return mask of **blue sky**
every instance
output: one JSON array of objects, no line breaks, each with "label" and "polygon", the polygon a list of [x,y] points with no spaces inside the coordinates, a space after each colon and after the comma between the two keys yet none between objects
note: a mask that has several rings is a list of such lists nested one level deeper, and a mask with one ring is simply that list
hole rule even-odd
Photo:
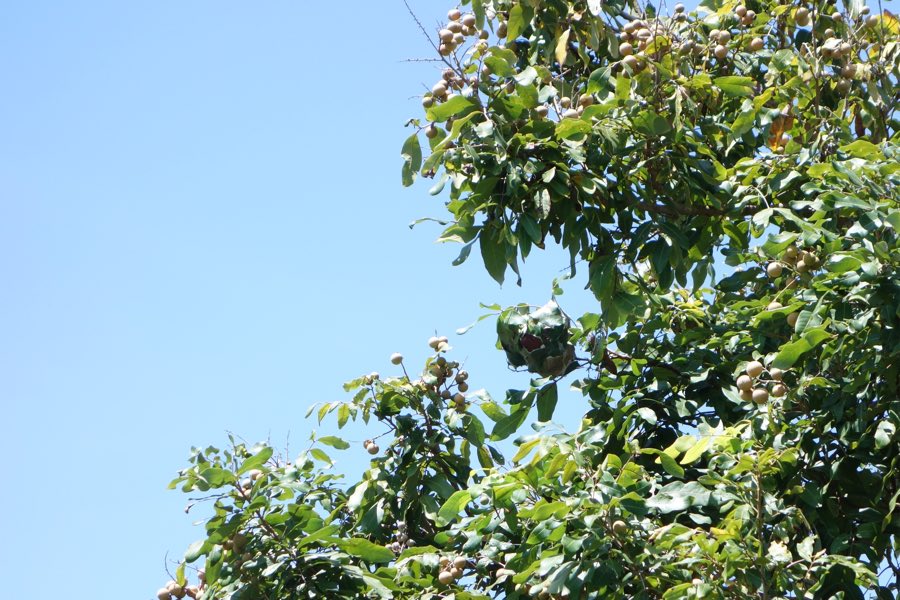
[{"label": "blue sky", "polygon": [[[527,386],[528,376],[507,371],[489,321],[460,339],[451,333],[482,313],[477,302],[543,304],[549,297],[551,276],[567,262],[558,254],[529,261],[524,288],[495,286],[474,257],[460,269],[449,266],[459,248],[432,244],[439,231],[434,225],[406,226],[417,217],[442,215],[442,202],[427,195],[427,185],[401,188],[399,151],[408,117],[420,115],[418,95],[440,76],[435,64],[402,62],[431,54],[400,1],[344,5],[298,2],[137,2],[11,3],[0,25],[0,266],[0,397],[3,413],[0,447],[8,465],[0,504],[7,539],[0,546],[0,575],[7,598],[150,598],[165,579],[165,555],[176,558],[200,533],[183,510],[187,498],[164,487],[184,463],[191,445],[224,444],[227,432],[297,448],[315,425],[302,417],[312,403],[343,398],[341,382],[374,370],[390,374],[389,354],[400,350],[413,365],[427,356],[426,338],[437,332],[448,336],[472,374],[471,384],[501,395],[508,386]],[[433,0],[410,0],[423,22],[436,25],[449,6]],[[359,443],[338,457],[340,471],[358,474],[366,458]],[[577,315],[591,304],[570,284],[563,307]],[[563,400],[565,421],[575,422],[586,404],[576,396]],[[346,435],[358,443],[367,435],[357,428]]]}]

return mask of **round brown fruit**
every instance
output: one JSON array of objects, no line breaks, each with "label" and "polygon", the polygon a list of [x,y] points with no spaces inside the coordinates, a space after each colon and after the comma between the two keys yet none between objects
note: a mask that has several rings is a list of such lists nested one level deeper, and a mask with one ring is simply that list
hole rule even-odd
[{"label": "round brown fruit", "polygon": [[622,56],[628,56],[633,54],[633,47],[631,43],[625,42],[619,45],[619,54]]},{"label": "round brown fruit", "polygon": [[724,60],[727,56],[728,52],[727,48],[723,45],[719,44],[714,48],[714,54],[716,58],[720,60]]},{"label": "round brown fruit", "polygon": [[767,265],[766,272],[767,270],[767,275],[771,278],[777,278],[782,274],[783,268],[781,264],[777,262],[772,262]]},{"label": "round brown fruit", "polygon": [[453,559],[453,566],[459,569],[465,568],[469,560],[465,557],[460,556]]},{"label": "round brown fruit", "polygon": [[776,381],[782,381],[784,373],[782,369],[776,368],[769,368],[769,373],[772,379]]},{"label": "round brown fruit", "polygon": [[740,393],[740,398],[745,401],[750,402],[748,401],[752,401],[752,391],[750,390],[741,390]]},{"label": "round brown fruit", "polygon": [[736,387],[743,391],[748,391],[752,389],[753,384],[752,380],[749,376],[745,375],[740,375],[736,380]]},{"label": "round brown fruit", "polygon": [[457,9],[450,9],[452,10],[448,11],[447,16],[450,21],[458,21],[461,17],[461,11]]},{"label": "round brown fruit", "polygon": [[[399,353],[393,353],[390,359],[392,364],[396,365],[400,365],[403,361],[403,355]],[[433,137],[437,134],[437,130],[433,125],[429,125],[426,129],[426,137]]]},{"label": "round brown fruit", "polygon": [[624,521],[620,520],[616,520],[612,526],[614,533],[618,535],[622,535],[628,531],[627,525]]},{"label": "round brown fruit", "polygon": [[476,18],[474,14],[466,14],[461,17],[461,21],[464,26],[471,28],[476,25]]},{"label": "round brown fruit", "polygon": [[764,43],[763,39],[759,37],[754,37],[751,41],[749,46],[751,51],[756,52],[761,51],[764,47]]},{"label": "round brown fruit", "polygon": [[766,389],[762,388],[757,388],[752,391],[752,400],[757,404],[764,404],[768,401],[769,397],[769,393]]},{"label": "round brown fruit", "polygon": [[796,325],[799,315],[799,313],[792,313],[788,315],[787,316],[787,322],[792,328]]},{"label": "round brown fruit", "polygon": [[168,588],[160,588],[157,592],[157,596],[158,600],[170,600],[171,594]]},{"label": "round brown fruit", "polygon": [[772,396],[779,398],[784,396],[788,393],[788,388],[782,383],[776,383],[772,388]]},{"label": "round brown fruit", "polygon": [[366,447],[366,449],[370,455],[375,455],[379,453],[380,449],[378,445],[374,443],[372,443]]},{"label": "round brown fruit", "polygon": [[444,570],[439,573],[438,577],[438,581],[443,585],[447,585],[451,584],[454,580],[452,573],[448,570]]},{"label": "round brown fruit", "polygon": [[448,29],[441,29],[438,34],[441,42],[447,43],[452,41],[454,36],[453,32]]},{"label": "round brown fruit", "polygon": [[804,27],[808,25],[810,21],[809,10],[805,7],[798,7],[795,13],[795,20],[797,24]]},{"label": "round brown fruit", "polygon": [[746,367],[745,371],[747,375],[753,378],[757,377],[762,374],[764,370],[764,366],[761,362],[753,360],[749,362]]}]

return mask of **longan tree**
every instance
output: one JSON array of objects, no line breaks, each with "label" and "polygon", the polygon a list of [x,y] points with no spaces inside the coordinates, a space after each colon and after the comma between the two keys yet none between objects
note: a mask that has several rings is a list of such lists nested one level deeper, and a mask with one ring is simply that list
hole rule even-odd
[{"label": "longan tree", "polygon": [[[900,23],[887,11],[850,0],[840,7],[831,1],[705,0],[695,11],[617,0],[472,0],[449,12],[446,26],[427,32],[442,68],[403,147],[403,184],[431,178],[431,194],[446,197],[447,224],[439,240],[462,244],[458,264],[476,250],[490,276],[502,283],[533,251],[558,249],[567,271],[544,306],[495,307],[499,347],[527,384],[500,397],[469,389],[469,375],[454,359],[446,338],[431,338],[432,355],[420,372],[393,355],[392,376],[365,375],[346,384],[347,400],[313,407],[317,420],[364,420],[376,434],[365,445],[372,463],[359,482],[339,485],[327,452],[350,446],[335,435],[318,439],[299,458],[279,457],[266,445],[197,449],[171,486],[214,500],[203,538],[192,546],[160,598],[644,598],[894,598],[898,592],[900,369],[900,222],[897,104],[900,69]],[[584,416],[575,432],[551,426],[562,381],[582,394]],[[561,285],[589,289],[597,308],[577,317],[567,314]],[[514,456],[504,456],[498,441],[514,439]]]}]

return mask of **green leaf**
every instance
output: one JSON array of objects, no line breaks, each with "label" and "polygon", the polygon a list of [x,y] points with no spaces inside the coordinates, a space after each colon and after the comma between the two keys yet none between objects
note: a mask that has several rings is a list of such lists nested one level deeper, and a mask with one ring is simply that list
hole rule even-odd
[{"label": "green leaf", "polygon": [[509,11],[509,15],[507,23],[507,39],[513,40],[519,37],[524,31],[526,25],[523,8],[520,4],[517,4]]},{"label": "green leaf", "polygon": [[507,264],[506,259],[506,245],[501,236],[501,231],[498,227],[486,225],[481,231],[479,237],[480,249],[485,267],[492,278],[502,285]]},{"label": "green leaf", "polygon": [[891,421],[883,420],[877,426],[874,438],[875,438],[875,445],[876,449],[880,450],[888,446],[895,435],[896,427]]},{"label": "green leaf", "polygon": [[438,520],[439,526],[445,526],[454,521],[465,507],[471,501],[472,497],[470,490],[458,490],[451,495],[440,508],[438,512]]},{"label": "green leaf", "polygon": [[551,420],[558,400],[557,384],[555,382],[541,388],[537,396],[537,401],[538,421],[546,422]]},{"label": "green leaf", "polygon": [[337,539],[335,543],[341,549],[349,555],[358,557],[365,561],[372,563],[386,563],[391,562],[394,558],[394,553],[389,549],[363,538],[352,538],[348,540],[343,540]]},{"label": "green leaf", "polygon": [[330,458],[325,452],[318,448],[313,448],[309,450],[313,457],[329,465],[333,465],[333,461]]},{"label": "green leaf", "polygon": [[807,331],[799,340],[783,345],[775,358],[772,362],[772,366],[782,369],[787,369],[793,366],[800,358],[804,354],[814,348],[830,336],[823,328],[818,328]]},{"label": "green leaf", "polygon": [[469,99],[461,95],[456,95],[442,103],[434,105],[426,111],[426,116],[430,121],[437,122],[443,122],[452,116],[459,114],[469,109],[473,109],[477,107],[475,103]]},{"label": "green leaf", "polygon": [[646,135],[659,136],[671,131],[671,126],[667,120],[650,110],[645,110],[635,117],[632,122],[634,127],[637,131]]},{"label": "green leaf", "polygon": [[317,440],[318,442],[335,448],[341,450],[349,448],[350,444],[341,438],[334,436],[325,436]]},{"label": "green leaf", "polygon": [[725,76],[718,77],[713,80],[714,85],[720,89],[728,95],[745,97],[753,95],[753,89],[754,81],[751,77],[739,76]]},{"label": "green leaf", "polygon": [[190,545],[185,553],[184,560],[188,563],[192,563],[208,552],[211,547],[207,541],[208,540],[199,540],[201,541],[196,541]]},{"label": "green leaf", "polygon": [[884,156],[878,146],[866,140],[859,139],[847,145],[840,147],[840,150],[856,158],[861,158],[867,160],[884,160]]},{"label": "green leaf", "polygon": [[404,142],[401,155],[404,160],[402,171],[402,184],[407,187],[414,183],[416,175],[421,167],[422,161],[422,153],[418,133],[414,133]]},{"label": "green leaf", "polygon": [[236,475],[240,475],[249,471],[249,470],[258,468],[262,466],[270,459],[274,452],[273,448],[266,446],[254,455],[246,459],[242,464],[240,468],[236,471]]},{"label": "green leaf", "polygon": [[577,136],[590,133],[592,129],[592,125],[586,121],[578,118],[565,118],[560,120],[556,127],[556,136],[561,139],[570,139]]}]

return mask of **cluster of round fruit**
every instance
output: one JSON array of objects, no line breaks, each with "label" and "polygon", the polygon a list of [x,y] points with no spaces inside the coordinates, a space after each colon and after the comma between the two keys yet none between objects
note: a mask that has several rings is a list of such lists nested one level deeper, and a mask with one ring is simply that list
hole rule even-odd
[{"label": "cluster of round fruit", "polygon": [[394,535],[395,541],[391,543],[389,547],[395,554],[399,554],[406,547],[410,547],[415,546],[415,541],[410,538],[408,534],[408,525],[403,521],[398,521],[396,524],[397,529]]},{"label": "cluster of round fruit", "polygon": [[786,247],[781,257],[781,262],[793,268],[799,273],[805,273],[816,270],[820,265],[820,260],[816,254],[808,250],[802,250],[793,245]]},{"label": "cluster of round fruit", "polygon": [[[422,383],[428,391],[437,392],[442,399],[451,403],[456,410],[462,412],[467,408],[467,402],[464,393],[469,390],[468,373],[464,370],[459,369],[459,363],[452,361],[448,361],[440,355],[428,368],[428,372],[434,379],[434,385],[429,385],[424,380]],[[451,376],[453,379],[451,383],[447,383]],[[455,391],[451,388],[455,387]]]},{"label": "cluster of round fruit", "polygon": [[242,492],[246,494],[253,486],[255,482],[263,476],[263,472],[258,469],[252,469],[247,472],[247,476],[239,481],[239,487],[241,488]]},{"label": "cluster of round fruit", "polygon": [[[447,101],[451,96],[451,90],[462,90],[467,85],[477,86],[478,78],[476,75],[472,75],[468,80],[461,76],[453,69],[446,67],[442,73],[442,78],[432,86],[430,93],[423,96],[422,103],[423,108],[427,109],[434,105],[435,101]],[[426,130],[427,137],[434,137],[436,130],[432,135]]]},{"label": "cluster of round fruit", "polygon": [[459,556],[452,559],[448,557],[441,557],[440,562],[441,570],[438,575],[438,581],[443,585],[449,585],[463,576],[468,561],[465,557]]},{"label": "cluster of round fruit", "polygon": [[489,34],[485,31],[478,31],[476,28],[476,18],[474,14],[463,14],[457,9],[453,9],[448,12],[448,21],[444,28],[440,29],[438,33],[439,41],[439,53],[443,56],[447,56],[452,53],[465,42],[466,37],[478,36],[482,39],[486,39]]},{"label": "cluster of round fruit", "polygon": [[363,444],[366,451],[371,455],[375,455],[379,453],[380,448],[374,441],[370,439],[366,439]]},{"label": "cluster of round fruit", "polygon": [[[804,6],[800,6],[794,12],[794,21],[799,27],[808,27],[812,21],[821,19],[822,15],[815,9],[811,10]],[[869,6],[864,6],[859,9],[858,18],[865,26],[874,27],[878,25],[879,19],[877,15],[872,15]],[[826,16],[834,23],[839,24],[844,22],[844,15],[839,11],[835,10]]]},{"label": "cluster of round fruit", "polygon": [[766,404],[770,396],[778,398],[785,396],[789,390],[783,382],[784,371],[773,367],[768,369],[771,386],[771,392],[767,389],[766,384],[760,377],[766,369],[761,362],[754,360],[746,365],[744,374],[738,376],[735,383],[740,393],[741,400],[752,401],[758,404]]},{"label": "cluster of round fruit", "polygon": [[158,600],[170,600],[174,598],[180,599],[186,596],[193,599],[200,598],[203,593],[203,589],[205,585],[205,572],[199,569],[198,574],[199,584],[195,586],[193,585],[182,585],[172,579],[162,588],[157,591],[157,596]]},{"label": "cluster of round fruit", "polygon": [[[590,94],[580,94],[573,103],[572,97],[567,96],[563,96],[558,99],[558,112],[562,118],[575,118],[580,117],[583,113],[585,108],[594,104],[595,100],[594,96]],[[536,115],[541,118],[546,117],[549,112],[547,106],[542,105],[535,108]]]}]

